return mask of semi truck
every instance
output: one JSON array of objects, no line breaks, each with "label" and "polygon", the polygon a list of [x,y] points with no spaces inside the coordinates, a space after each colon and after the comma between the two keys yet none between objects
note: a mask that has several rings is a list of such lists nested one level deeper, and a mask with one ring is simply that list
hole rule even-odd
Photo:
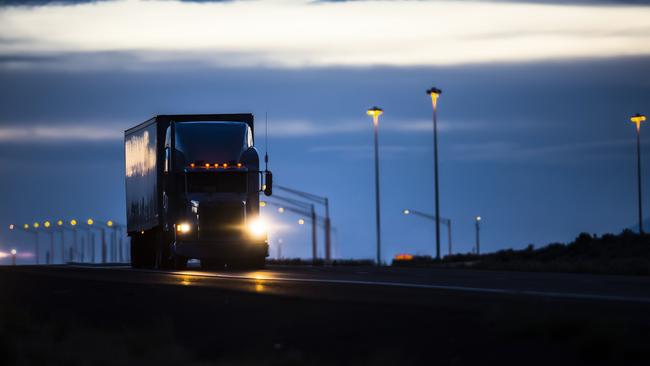
[{"label": "semi truck", "polygon": [[[131,240],[131,263],[134,268],[182,269],[186,267],[189,259],[199,259],[202,267],[212,268],[227,265],[263,268],[268,252],[266,225],[260,216],[260,191],[267,195],[272,195],[273,175],[268,169],[260,170],[260,155],[254,144],[254,118],[252,114],[193,114],[189,115],[158,115],[125,131],[125,169],[127,232]],[[268,165],[268,154],[264,159]]]}]

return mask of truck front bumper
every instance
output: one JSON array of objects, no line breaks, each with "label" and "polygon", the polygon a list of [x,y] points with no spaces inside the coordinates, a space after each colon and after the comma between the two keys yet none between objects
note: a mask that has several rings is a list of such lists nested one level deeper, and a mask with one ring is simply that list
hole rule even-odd
[{"label": "truck front bumper", "polygon": [[241,259],[259,257],[268,257],[268,244],[264,241],[176,241],[174,244],[174,250],[177,255],[192,259]]}]

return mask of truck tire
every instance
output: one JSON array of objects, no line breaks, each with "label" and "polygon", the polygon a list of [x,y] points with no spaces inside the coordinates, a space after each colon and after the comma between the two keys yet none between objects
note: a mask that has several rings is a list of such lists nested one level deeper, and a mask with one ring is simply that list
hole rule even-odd
[{"label": "truck tire", "polygon": [[184,257],[174,254],[172,259],[173,261],[173,268],[177,270],[183,270],[187,269],[188,258]]},{"label": "truck tire", "polygon": [[141,248],[141,244],[138,242],[142,242],[136,236],[132,236],[131,239],[130,251],[131,265],[132,268],[141,268],[140,258],[139,251]]},{"label": "truck tire", "polygon": [[173,269],[174,263],[172,256],[171,245],[171,240],[168,235],[160,231],[156,231],[152,236],[154,239],[153,243],[155,254],[154,264],[154,268],[158,269],[163,270]]}]

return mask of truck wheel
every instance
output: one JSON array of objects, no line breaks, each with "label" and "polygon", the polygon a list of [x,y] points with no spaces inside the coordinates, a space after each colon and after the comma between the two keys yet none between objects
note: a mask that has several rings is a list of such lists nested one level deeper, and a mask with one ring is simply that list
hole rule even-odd
[{"label": "truck wheel", "polygon": [[130,252],[131,264],[132,268],[141,268],[140,257],[139,252],[141,249],[141,241],[139,240],[134,236],[131,239]]},{"label": "truck wheel", "polygon": [[154,267],[157,269],[167,270],[168,269],[172,269],[174,265],[173,259],[171,257],[171,251],[167,244],[161,243],[156,246],[155,255],[155,260]]},{"label": "truck wheel", "polygon": [[183,270],[187,269],[188,258],[177,255],[173,255],[173,268],[177,270]]}]

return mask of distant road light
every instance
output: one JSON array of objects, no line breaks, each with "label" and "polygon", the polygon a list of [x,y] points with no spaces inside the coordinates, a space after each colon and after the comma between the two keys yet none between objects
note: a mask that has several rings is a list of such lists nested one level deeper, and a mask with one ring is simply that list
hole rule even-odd
[{"label": "distant road light", "polygon": [[17,254],[17,250],[15,249],[11,249],[11,253],[12,255],[16,255]]},{"label": "distant road light", "polygon": [[94,224],[94,220],[91,218],[90,217],[87,221],[88,226],[89,225],[93,225]]},{"label": "distant road light", "polygon": [[266,205],[266,201],[260,201],[260,207],[265,207]]},{"label": "distant road light", "polygon": [[77,221],[76,219],[72,219],[70,222],[71,227],[72,226],[76,226],[77,225]]},{"label": "distant road light", "polygon": [[23,227],[26,231],[27,230],[29,229],[29,224],[24,224]]},{"label": "distant road light", "polygon": [[643,226],[642,198],[641,158],[640,130],[641,122],[644,122],[646,120],[646,116],[638,113],[635,115],[630,117],[631,121],[636,124],[637,150],[637,186],[638,194],[638,211],[639,233],[642,234],[644,233]]},{"label": "distant road light", "polygon": [[14,230],[15,228],[14,224],[10,224],[9,226],[9,230]]},{"label": "distant road light", "polygon": [[39,228],[40,226],[41,225],[37,222],[33,223],[33,225],[34,228]]},{"label": "distant road light", "polygon": [[63,220],[58,220],[57,222],[57,226],[62,226],[63,224]]},{"label": "distant road light", "polygon": [[373,121],[374,143],[374,156],[375,178],[375,200],[376,232],[376,265],[381,267],[381,234],[380,203],[380,194],[379,171],[378,133],[378,128],[379,116],[383,115],[383,110],[376,106],[375,106],[367,110],[367,115],[371,116]]},{"label": "distant road light", "polygon": [[481,217],[480,216],[476,216],[475,220],[476,218],[476,221],[481,221]]},{"label": "distant road light", "polygon": [[406,209],[405,210],[404,208],[403,213],[406,215],[410,214],[410,210]]},{"label": "distant road light", "polygon": [[106,225],[109,227],[112,227],[114,225],[113,221],[109,220]]},{"label": "distant road light", "polygon": [[51,225],[52,224],[48,221],[45,221],[43,225],[45,228],[49,228]]},{"label": "distant road light", "polygon": [[283,213],[285,212],[285,208],[281,207],[279,207],[278,210],[279,213]]},{"label": "distant road light", "polygon": [[304,225],[305,221],[304,219],[299,219],[298,222],[299,225]]}]

